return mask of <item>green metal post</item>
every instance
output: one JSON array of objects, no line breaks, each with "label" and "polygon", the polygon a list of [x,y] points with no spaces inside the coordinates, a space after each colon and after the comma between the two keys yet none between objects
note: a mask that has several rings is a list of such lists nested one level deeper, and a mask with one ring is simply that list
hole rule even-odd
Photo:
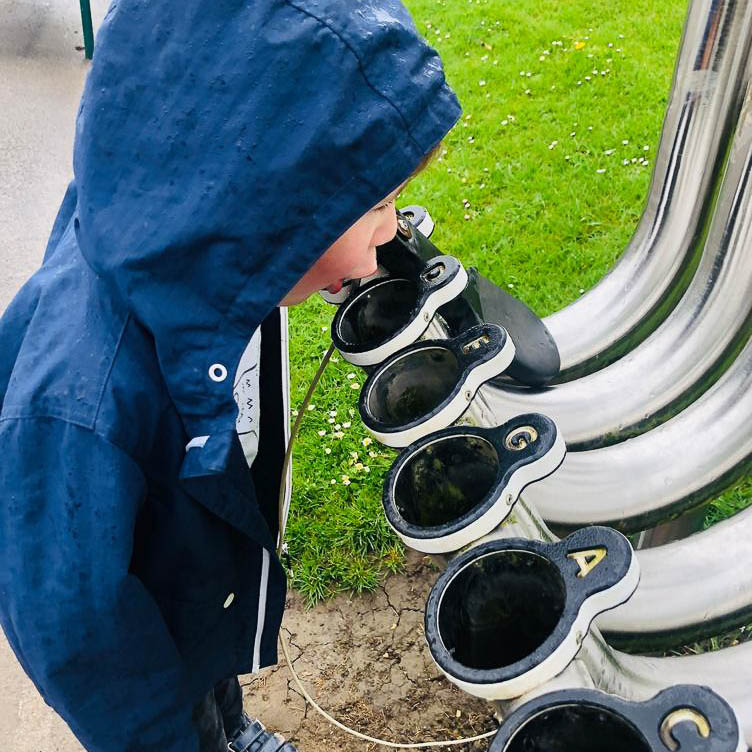
[{"label": "green metal post", "polygon": [[94,45],[94,38],[90,4],[90,0],[80,0],[82,22],[85,52],[85,56],[88,60],[92,58]]}]

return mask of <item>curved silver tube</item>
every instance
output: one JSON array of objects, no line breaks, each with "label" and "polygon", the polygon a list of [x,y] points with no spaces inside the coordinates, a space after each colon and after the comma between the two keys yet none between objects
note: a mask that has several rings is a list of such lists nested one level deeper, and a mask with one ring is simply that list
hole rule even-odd
[{"label": "curved silver tube", "polygon": [[634,347],[661,322],[688,284],[699,250],[697,246],[713,204],[713,188],[725,157],[730,129],[736,121],[748,75],[745,69],[751,34],[750,3],[731,0],[695,0],[690,5],[646,207],[635,234],[616,265],[599,284],[575,302],[544,320],[558,346],[561,357],[561,380],[569,380],[602,367]]},{"label": "curved silver tube", "polygon": [[745,473],[752,465],[752,350],[752,342],[748,342],[734,363],[714,386],[692,405],[672,419],[650,432],[613,446],[582,452],[570,452],[556,473],[525,490],[525,497],[553,527],[568,529],[590,524],[607,524],[625,532],[637,532],[688,511],[712,497]]},{"label": "curved silver tube", "polygon": [[724,698],[734,709],[740,721],[747,744],[752,746],[752,693],[750,689],[750,678],[752,670],[752,643],[746,643],[716,651],[696,655],[669,657],[651,657],[630,655],[611,649],[599,634],[597,629],[593,629],[576,660],[582,661],[589,669],[597,688],[629,699],[640,700],[648,699],[657,691],[678,684],[700,684],[708,686]]},{"label": "curved silver tube", "polygon": [[[619,361],[597,372],[573,381],[536,392],[509,387],[488,389],[488,399],[496,416],[503,421],[525,412],[540,411],[554,419],[565,438],[569,449],[587,449],[616,443],[657,425],[679,412],[710,387],[741,349],[752,331],[752,255],[748,252],[752,239],[752,88],[748,88],[726,171],[700,265],[688,290],[663,324],[645,341]],[[597,409],[582,409],[589,404]]]},{"label": "curved silver tube", "polygon": [[531,699],[553,690],[575,687],[593,687],[629,700],[640,701],[647,700],[663,689],[679,684],[697,684],[708,686],[724,698],[733,708],[740,722],[747,745],[752,746],[752,696],[749,679],[752,673],[752,643],[746,643],[718,651],[696,655],[671,657],[651,657],[630,655],[614,650],[608,646],[596,628],[591,627],[591,631],[584,641],[579,653],[566,672],[547,684],[539,686],[535,691],[517,699],[513,703],[497,701],[496,705],[504,715]]},{"label": "curved silver tube", "polygon": [[629,601],[597,618],[598,627],[605,633],[609,643],[648,650],[678,645],[710,637],[752,621],[752,507],[704,531],[674,543],[637,551],[642,574],[639,586]]},{"label": "curved silver tube", "polygon": [[[545,678],[547,671],[565,651],[548,652],[540,647],[527,654],[528,645],[520,652],[501,651],[502,661],[508,658],[514,663],[515,671],[507,677],[511,669],[501,664],[490,672],[498,679],[487,695],[485,659],[476,664],[475,648],[470,649],[470,659],[459,658],[459,669],[452,662],[451,640],[463,618],[464,606],[452,611],[452,604],[464,597],[464,582],[453,585],[460,575],[453,573],[430,597],[426,612],[426,634],[436,661],[451,662],[441,668],[454,681],[475,694],[491,697],[514,697],[517,690],[525,693],[518,701],[524,701],[531,695],[550,690],[551,686],[591,686],[631,699],[646,699],[662,688],[678,683],[697,683],[709,685],[741,712],[746,733],[752,734],[752,708],[745,705],[749,673],[752,669],[752,647],[734,648],[698,658],[653,659],[624,655],[610,648],[586,613],[582,624],[570,612],[568,621],[557,622],[551,639],[543,642],[549,648],[561,638],[574,657],[571,663],[555,667],[562,673],[547,682]],[[554,540],[553,535],[529,501],[532,485],[503,522],[488,534],[469,544],[469,549],[459,552],[454,568],[463,575],[476,550],[480,562],[500,548],[493,545],[499,539],[517,539],[512,550],[518,554],[521,549],[519,539]],[[577,562],[584,577],[591,567],[601,560],[596,554],[611,549],[607,543],[605,549],[588,530],[583,530],[585,540],[569,541],[583,559]],[[504,624],[510,623],[506,610],[495,607],[487,615],[479,613],[472,618],[482,633],[500,612]],[[442,605],[449,597],[444,624],[450,628],[448,648],[442,629]],[[448,583],[457,593],[446,597]],[[481,592],[474,588],[471,597],[476,601]],[[534,647],[539,641],[536,635],[531,643]],[[439,559],[445,561],[451,556],[445,554]],[[522,666],[525,671],[518,672],[516,666]]]},{"label": "curved silver tube", "polygon": [[[606,643],[596,624],[592,624],[575,659],[566,670],[557,677],[514,701],[496,703],[504,714],[535,696],[566,687],[594,687],[630,700],[646,700],[662,689],[678,684],[702,684],[710,687],[730,703],[740,719],[747,743],[752,745],[752,695],[749,678],[752,674],[752,642],[698,655],[659,658],[631,655],[615,650]],[[535,486],[530,486],[515,507],[514,518],[485,539],[524,537],[549,541],[555,539],[529,502],[528,493]],[[597,621],[598,626],[607,614],[602,614]]]}]

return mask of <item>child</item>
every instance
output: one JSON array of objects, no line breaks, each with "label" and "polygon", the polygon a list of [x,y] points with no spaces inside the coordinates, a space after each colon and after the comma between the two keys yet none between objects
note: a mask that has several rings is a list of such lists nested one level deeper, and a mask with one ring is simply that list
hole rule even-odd
[{"label": "child", "polygon": [[60,713],[86,748],[94,752],[220,752],[231,739],[236,750],[291,750],[244,716],[236,676],[274,663],[286,580],[275,553],[281,468],[288,424],[285,308],[324,286],[335,292],[346,278],[368,275],[375,267],[374,247],[395,234],[394,194],[459,118],[460,106],[446,84],[438,56],[418,35],[399,0],[185,0],[179,3],[115,0],[103,25],[77,119],[73,180],[59,210],[41,268],[22,288],[0,321],[0,621],[19,660],[47,702]]}]

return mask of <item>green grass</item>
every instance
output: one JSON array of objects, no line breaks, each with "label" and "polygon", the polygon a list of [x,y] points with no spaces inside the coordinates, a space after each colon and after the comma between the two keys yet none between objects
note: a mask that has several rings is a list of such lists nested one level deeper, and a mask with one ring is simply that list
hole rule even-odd
[{"label": "green grass", "polygon": [[[294,487],[292,507],[287,536],[290,551],[292,584],[311,604],[342,589],[357,593],[373,590],[388,571],[399,571],[404,559],[402,547],[387,526],[381,507],[381,484],[395,453],[371,440],[361,423],[357,411],[357,399],[364,380],[364,373],[334,354],[303,421],[293,459]],[[291,312],[291,358],[293,378],[293,404],[300,404],[328,345],[328,325],[333,309],[318,298]]]},{"label": "green grass", "polygon": [[749,506],[752,501],[752,478],[746,477],[739,481],[714,500],[708,510],[705,520],[705,527],[708,527],[715,523],[725,519],[742,510]]},{"label": "green grass", "polygon": [[[542,316],[567,305],[602,277],[626,246],[638,222],[648,190],[687,5],[675,0],[566,3],[536,0],[408,0],[419,28],[441,53],[449,79],[465,108],[462,120],[447,138],[440,158],[407,187],[398,204],[422,203],[438,223],[433,242],[517,295]],[[395,454],[375,444],[364,446],[366,433],[357,416],[355,384],[364,383],[361,371],[340,360],[330,365],[313,400],[315,408],[306,415],[294,459],[295,486],[289,532],[293,585],[312,603],[335,592],[372,590],[388,571],[400,570],[403,551],[384,521],[380,503],[382,478]],[[329,342],[328,329],[333,309],[317,298],[291,311],[293,402],[299,404]],[[752,489],[748,480],[720,501],[711,514],[724,516],[748,503]]]},{"label": "green grass", "polygon": [[[438,220],[437,241],[441,248],[457,254],[499,284],[507,285],[542,316],[561,308],[599,280],[627,244],[642,211],[667,100],[686,7],[684,3],[663,2],[658,16],[653,3],[610,2],[605,20],[603,3],[509,2],[480,1],[471,3],[411,4],[420,28],[439,46],[449,78],[465,107],[462,123],[449,135],[443,160],[405,192],[405,200],[428,205]],[[648,165],[630,160],[647,158]]]}]

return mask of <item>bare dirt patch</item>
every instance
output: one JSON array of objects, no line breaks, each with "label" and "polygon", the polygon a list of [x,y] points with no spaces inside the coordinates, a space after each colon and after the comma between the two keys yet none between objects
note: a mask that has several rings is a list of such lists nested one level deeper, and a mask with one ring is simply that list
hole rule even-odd
[{"label": "bare dirt patch", "polygon": [[[424,639],[423,616],[427,596],[439,573],[424,556],[409,553],[406,574],[391,576],[376,593],[356,598],[340,597],[306,610],[298,594],[289,595],[283,628],[291,643],[291,657],[303,683],[319,704],[343,723],[371,736],[404,743],[468,737],[496,728],[490,704],[467,695],[449,683],[434,665]],[[350,736],[327,723],[300,695],[286,666],[282,663],[254,676],[241,677],[247,711],[295,743],[301,752],[364,752],[378,747]],[[461,752],[488,750],[489,740],[449,748]]]}]

